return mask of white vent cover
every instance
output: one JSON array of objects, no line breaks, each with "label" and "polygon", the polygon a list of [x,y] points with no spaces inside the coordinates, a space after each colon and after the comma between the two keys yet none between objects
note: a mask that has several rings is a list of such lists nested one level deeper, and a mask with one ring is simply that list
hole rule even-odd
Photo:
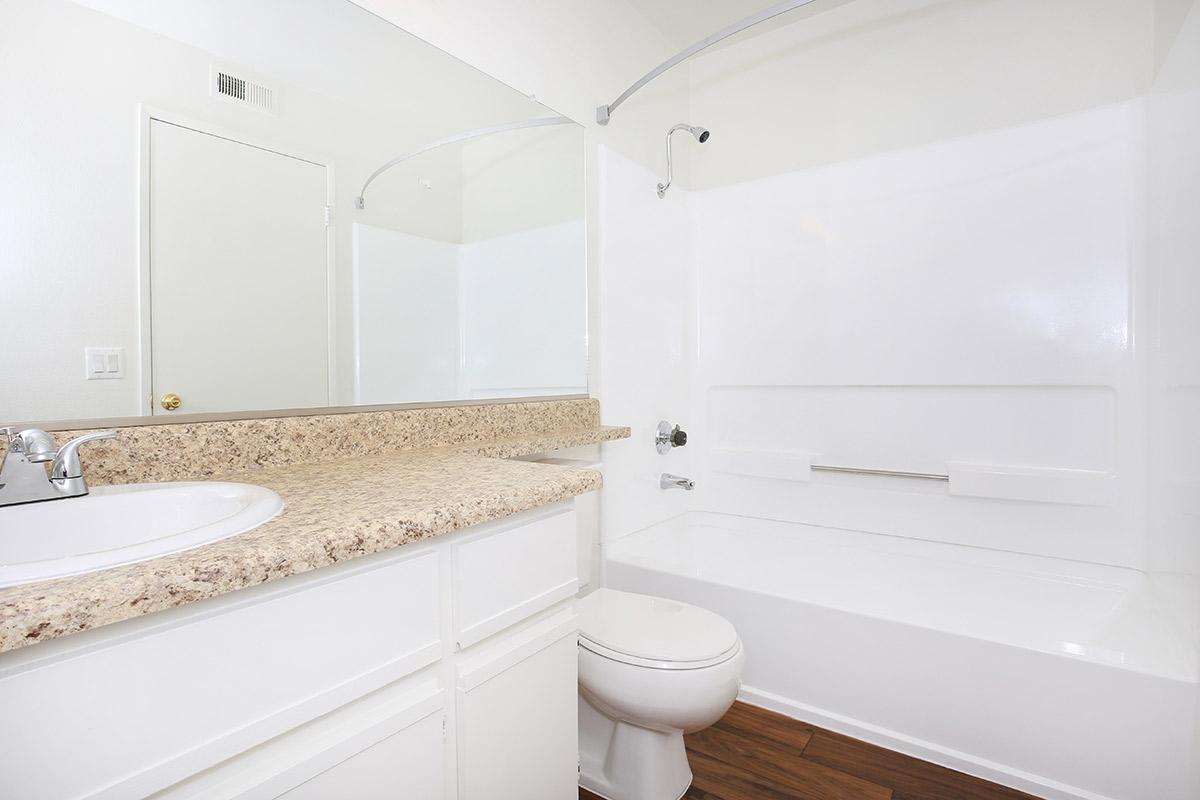
[{"label": "white vent cover", "polygon": [[271,87],[227,69],[213,66],[211,70],[211,95],[272,114],[276,112],[277,91]]}]

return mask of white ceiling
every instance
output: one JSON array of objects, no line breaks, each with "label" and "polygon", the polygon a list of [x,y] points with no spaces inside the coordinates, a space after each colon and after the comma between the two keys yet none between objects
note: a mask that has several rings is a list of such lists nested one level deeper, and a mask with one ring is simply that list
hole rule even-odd
[{"label": "white ceiling", "polygon": [[[779,0],[629,0],[630,4],[675,46],[682,49],[739,20],[778,4]],[[809,5],[777,17],[727,41],[731,43],[743,37],[758,35],[768,30],[787,25],[852,1],[848,0],[817,0]]]}]

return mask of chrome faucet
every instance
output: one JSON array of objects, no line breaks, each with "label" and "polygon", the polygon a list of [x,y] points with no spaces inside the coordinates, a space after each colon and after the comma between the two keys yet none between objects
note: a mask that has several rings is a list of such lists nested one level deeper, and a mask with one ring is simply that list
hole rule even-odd
[{"label": "chrome faucet", "polygon": [[681,488],[687,491],[692,491],[695,487],[695,483],[692,479],[668,473],[663,473],[660,477],[660,488],[665,490],[675,488]]},{"label": "chrome faucet", "polygon": [[[0,428],[4,444],[3,460],[0,464],[0,507],[5,506],[82,496],[88,493],[78,452],[81,445],[92,441],[115,438],[117,434],[113,431],[103,431],[80,436],[58,449],[51,435],[41,430],[31,428],[14,434],[14,428]],[[52,462],[48,473],[44,465]]]}]

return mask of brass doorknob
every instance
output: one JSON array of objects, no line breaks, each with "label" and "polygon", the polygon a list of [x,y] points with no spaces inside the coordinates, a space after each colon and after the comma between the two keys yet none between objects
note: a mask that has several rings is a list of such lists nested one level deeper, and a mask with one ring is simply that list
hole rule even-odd
[{"label": "brass doorknob", "polygon": [[161,406],[166,410],[171,411],[178,409],[182,404],[182,400],[180,396],[174,393],[166,393],[161,397],[160,402]]}]

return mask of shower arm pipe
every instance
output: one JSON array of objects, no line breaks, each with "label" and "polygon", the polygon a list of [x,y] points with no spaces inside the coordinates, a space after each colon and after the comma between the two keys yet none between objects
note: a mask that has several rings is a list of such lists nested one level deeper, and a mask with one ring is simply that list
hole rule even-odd
[{"label": "shower arm pipe", "polygon": [[607,125],[612,115],[621,104],[645,85],[660,75],[711,46],[727,38],[775,17],[815,2],[815,0],[789,0],[745,18],[695,43],[650,71],[633,84],[612,102],[597,108],[597,122],[601,125]]},{"label": "shower arm pipe", "polygon": [[691,127],[685,123],[675,125],[669,129],[666,135],[666,155],[667,175],[665,183],[659,183],[657,186],[657,194],[660,199],[664,198],[673,181],[673,166],[671,138],[674,133],[680,130],[687,130]]},{"label": "shower arm pipe", "polygon": [[537,127],[567,124],[573,124],[572,120],[562,116],[555,116],[530,119],[458,133],[435,141],[419,149],[410,152],[389,161],[376,170],[368,177],[355,200],[355,208],[365,209],[365,192],[372,182],[379,176],[393,167],[407,160],[447,145],[485,137],[493,134]]}]

